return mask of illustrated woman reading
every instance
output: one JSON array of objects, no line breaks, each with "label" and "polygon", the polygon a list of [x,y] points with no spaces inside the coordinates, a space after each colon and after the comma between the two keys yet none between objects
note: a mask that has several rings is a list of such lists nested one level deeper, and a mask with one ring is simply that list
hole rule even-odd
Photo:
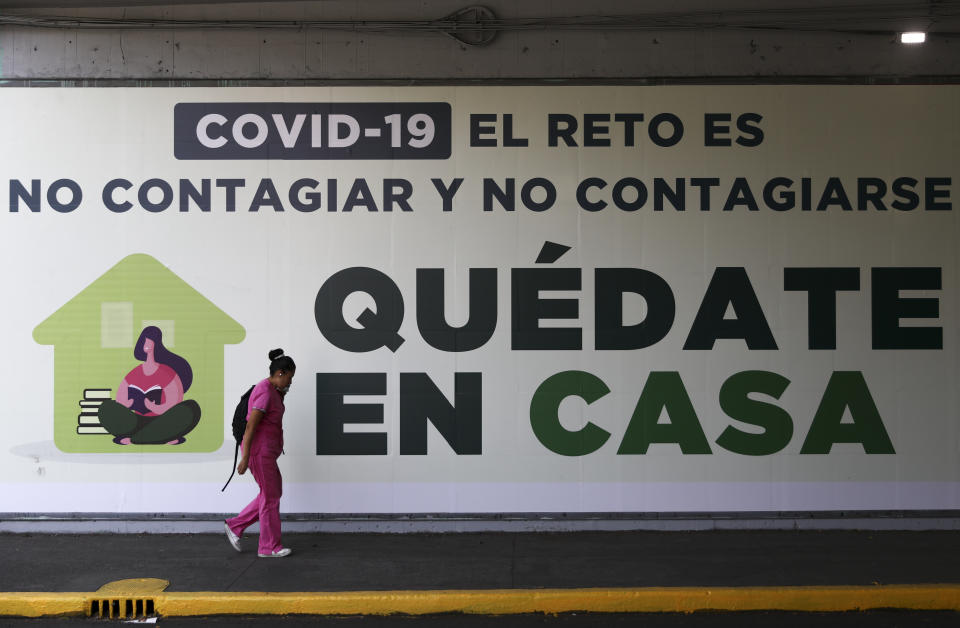
[{"label": "illustrated woman reading", "polygon": [[185,442],[185,437],[199,422],[201,414],[200,406],[194,400],[184,400],[184,394],[190,387],[193,377],[192,370],[187,361],[163,347],[161,330],[154,325],[143,329],[135,346],[134,357],[143,362],[128,373],[119,384],[116,401],[107,400],[100,406],[98,416],[101,424],[114,438],[114,442],[121,445],[138,444],[179,444]]}]

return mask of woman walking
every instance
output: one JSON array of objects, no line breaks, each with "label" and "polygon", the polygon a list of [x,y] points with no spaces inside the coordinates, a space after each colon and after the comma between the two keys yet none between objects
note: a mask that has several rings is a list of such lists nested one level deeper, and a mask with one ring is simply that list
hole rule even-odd
[{"label": "woman walking", "polygon": [[296,367],[292,358],[284,355],[281,348],[269,352],[270,365],[269,370],[270,376],[256,384],[250,396],[248,406],[247,425],[241,445],[241,457],[236,470],[241,476],[249,467],[260,489],[260,494],[235,517],[225,521],[226,534],[230,543],[237,551],[241,551],[240,537],[246,528],[260,520],[260,529],[258,557],[284,557],[290,555],[291,550],[282,546],[279,511],[279,501],[282,494],[282,480],[277,461],[283,447],[282,421],[285,408],[283,400],[290,387]]}]

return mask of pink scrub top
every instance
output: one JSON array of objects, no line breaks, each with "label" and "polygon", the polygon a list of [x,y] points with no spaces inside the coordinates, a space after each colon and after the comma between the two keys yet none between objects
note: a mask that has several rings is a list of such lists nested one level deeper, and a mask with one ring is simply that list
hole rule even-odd
[{"label": "pink scrub top", "polygon": [[247,419],[254,408],[262,411],[264,415],[254,432],[250,446],[250,456],[279,456],[283,447],[283,438],[282,421],[285,408],[282,397],[268,379],[264,379],[255,386],[249,398]]}]

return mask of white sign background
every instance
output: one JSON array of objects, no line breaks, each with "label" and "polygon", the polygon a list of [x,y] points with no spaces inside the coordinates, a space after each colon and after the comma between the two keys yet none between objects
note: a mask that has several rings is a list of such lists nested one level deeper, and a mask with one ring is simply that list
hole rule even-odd
[{"label": "white sign background", "polygon": [[[823,212],[719,210],[735,177],[747,177],[758,199],[764,182],[778,176],[813,179],[815,192],[831,177],[841,177],[852,196],[857,177],[957,178],[960,153],[960,88],[953,86],[687,86],[679,87],[533,87],[145,89],[5,89],[0,92],[0,134],[4,139],[0,207],[8,207],[8,181],[73,179],[83,187],[84,201],[76,211],[60,214],[48,207],[0,214],[3,361],[0,366],[4,447],[0,447],[0,512],[228,512],[238,510],[257,490],[249,474],[221,494],[234,449],[227,417],[223,449],[212,454],[67,454],[53,446],[53,347],[34,343],[32,329],[126,255],[145,252],[161,262],[247,329],[243,343],[225,346],[225,403],[228,413],[245,387],[267,375],[267,350],[281,346],[298,362],[297,376],[286,406],[283,511],[290,512],[599,512],[876,509],[947,509],[960,507],[957,380],[958,219],[955,211],[843,211],[835,206]],[[173,107],[178,102],[449,102],[453,110],[452,158],[432,161],[177,161],[173,155]],[[388,274],[404,293],[403,347],[356,354],[333,347],[319,332],[313,313],[317,291],[332,273],[354,266],[372,267]],[[515,351],[510,342],[510,268],[530,268],[547,239],[573,247],[554,267],[583,268],[583,290],[548,295],[579,299],[579,320],[543,323],[583,328],[583,351]],[[459,457],[432,427],[426,457],[398,454],[398,385],[400,372],[426,372],[452,400],[454,372],[483,373],[483,454]],[[664,341],[634,352],[593,349],[593,268],[642,267],[665,278],[677,299],[676,320]],[[384,404],[385,425],[357,428],[388,433],[386,456],[316,456],[315,372],[386,372],[388,395],[347,401]],[[942,268],[942,290],[913,295],[939,298],[939,318],[902,323],[943,328],[943,350],[876,351],[871,348],[870,268],[887,266]],[[758,457],[730,453],[714,441],[733,422],[720,408],[717,393],[727,377],[744,370],[770,370],[792,381],[778,402],[794,420],[794,438],[782,452]],[[418,268],[446,269],[448,322],[461,325],[468,318],[468,269],[498,268],[498,327],[490,342],[469,353],[445,353],[429,347],[417,333],[414,278]],[[679,371],[712,450],[710,455],[683,455],[676,445],[654,444],[646,455],[617,455],[617,448],[650,371]],[[868,456],[860,444],[837,444],[825,456],[798,453],[832,372],[861,370],[897,453]],[[779,348],[752,352],[742,340],[719,340],[709,352],[681,349],[715,268],[745,267]],[[365,178],[378,198],[383,178],[405,178],[413,183],[412,212],[246,211],[257,182],[270,177],[284,198],[289,184],[301,178],[337,179],[342,200],[355,178]],[[561,423],[571,430],[591,421],[612,434],[603,448],[582,457],[560,456],[541,444],[531,430],[529,408],[533,393],[550,374],[579,369],[600,377],[612,392],[589,406],[572,396],[561,405]],[[139,184],[154,176],[167,180],[245,178],[235,213],[227,213],[217,193],[211,210],[110,213],[99,198],[105,182],[118,177]],[[619,128],[611,124],[612,147],[548,147],[545,139],[548,113],[675,113],[685,123],[685,138],[673,148],[650,143],[641,124],[636,147],[621,146]],[[590,196],[604,199],[618,179],[719,177],[710,212],[697,211],[697,188],[688,188],[688,211],[654,209],[585,211],[575,203],[575,186],[586,177],[602,177],[611,186]],[[807,293],[783,290],[784,267],[860,267],[860,291],[838,293],[837,350],[807,349]],[[482,181],[544,177],[557,185],[557,203],[548,211],[482,211]],[[760,113],[764,139],[759,146],[704,147],[703,116],[707,112]],[[469,147],[469,115],[478,113],[511,113],[516,134],[530,139],[529,147]],[[445,213],[430,178],[465,178],[451,212]],[[372,302],[357,294],[347,304],[348,320]],[[642,302],[627,300],[627,321],[642,317]]]}]

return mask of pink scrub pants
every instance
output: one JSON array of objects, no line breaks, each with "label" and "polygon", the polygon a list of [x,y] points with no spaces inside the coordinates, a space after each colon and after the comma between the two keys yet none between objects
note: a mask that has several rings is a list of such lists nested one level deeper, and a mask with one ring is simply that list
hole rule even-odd
[{"label": "pink scrub pants", "polygon": [[260,489],[259,494],[237,516],[226,521],[232,531],[240,537],[246,528],[259,520],[260,524],[259,546],[258,553],[268,554],[282,549],[281,540],[281,528],[279,512],[279,501],[282,494],[282,479],[276,456],[251,454],[248,465]]}]

